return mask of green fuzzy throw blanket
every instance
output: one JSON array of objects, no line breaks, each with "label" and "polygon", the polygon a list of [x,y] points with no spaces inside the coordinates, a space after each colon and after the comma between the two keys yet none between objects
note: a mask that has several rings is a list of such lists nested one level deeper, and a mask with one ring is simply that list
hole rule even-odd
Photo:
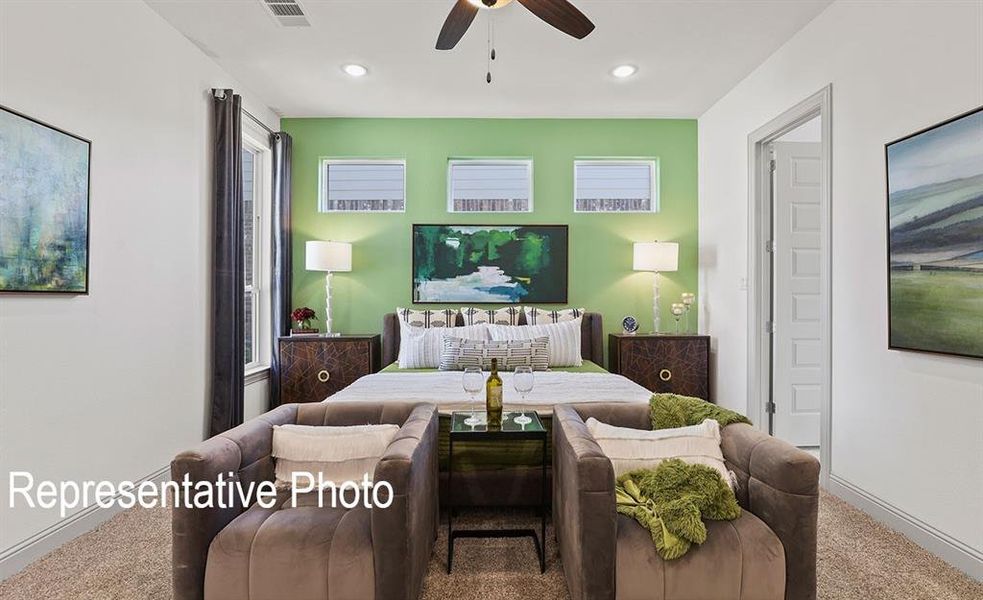
[{"label": "green fuzzy throw blanket", "polygon": [[752,423],[747,417],[738,413],[718,406],[696,397],[691,397],[668,393],[659,393],[653,395],[650,400],[650,418],[653,429],[675,428],[700,424],[706,419],[716,420],[721,428],[734,423]]},{"label": "green fuzzy throw blanket", "polygon": [[733,492],[715,469],[705,465],[685,463],[678,459],[668,459],[653,469],[642,469],[627,473],[618,478],[615,491],[618,512],[634,519],[650,531],[658,553],[665,560],[673,560],[685,555],[693,543],[702,544],[708,533],[703,519],[718,520],[733,520],[740,516],[741,510]]}]

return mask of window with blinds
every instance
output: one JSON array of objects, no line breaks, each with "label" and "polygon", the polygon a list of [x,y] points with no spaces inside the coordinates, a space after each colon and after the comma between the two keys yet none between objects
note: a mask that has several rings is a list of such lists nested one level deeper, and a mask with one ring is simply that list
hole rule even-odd
[{"label": "window with blinds", "polygon": [[448,174],[448,212],[532,212],[533,203],[532,190],[532,160],[520,159],[498,160],[474,159],[457,159],[449,161]]},{"label": "window with blinds", "polygon": [[405,212],[405,161],[397,160],[351,160],[323,159],[321,164],[319,194],[319,208],[321,212]]},{"label": "window with blinds", "polygon": [[606,159],[602,160],[575,160],[575,212],[599,212],[630,213],[659,212],[658,194],[658,164],[656,160],[646,159]]}]

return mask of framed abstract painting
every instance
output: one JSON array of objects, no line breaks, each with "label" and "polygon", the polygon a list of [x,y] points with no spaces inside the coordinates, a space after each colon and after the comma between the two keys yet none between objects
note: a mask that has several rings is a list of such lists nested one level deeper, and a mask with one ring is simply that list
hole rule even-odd
[{"label": "framed abstract painting", "polygon": [[535,303],[563,304],[567,302],[568,278],[568,227],[564,225],[442,225],[427,224],[412,226],[412,297],[414,303],[437,303],[502,304]]},{"label": "framed abstract painting", "polygon": [[983,111],[982,107],[886,145],[888,207],[889,305],[889,348],[983,358]]},{"label": "framed abstract painting", "polygon": [[87,140],[12,110],[0,106],[0,293],[51,293],[88,294],[90,165],[91,143]]}]

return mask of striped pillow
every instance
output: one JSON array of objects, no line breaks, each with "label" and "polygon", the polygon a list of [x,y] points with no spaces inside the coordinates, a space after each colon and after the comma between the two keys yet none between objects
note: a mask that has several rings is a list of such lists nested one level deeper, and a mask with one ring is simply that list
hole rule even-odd
[{"label": "striped pillow", "polygon": [[721,439],[719,423],[709,418],[698,425],[685,427],[655,430],[646,430],[618,427],[603,423],[594,418],[589,418],[585,424],[604,453],[611,461],[615,477],[637,469],[654,468],[663,461],[672,458],[677,458],[689,464],[702,464],[716,469],[728,485],[734,486],[734,480],[726,466],[720,446]]},{"label": "striped pillow", "polygon": [[498,359],[498,369],[505,371],[513,370],[519,366],[529,366],[535,371],[546,371],[549,366],[549,338],[544,336],[533,339],[498,341],[472,340],[457,338],[448,335],[444,337],[443,348],[439,370],[462,370],[468,367],[479,367],[485,370],[491,369],[491,359]]},{"label": "striped pillow", "polygon": [[434,369],[439,366],[444,336],[450,335],[461,338],[472,339],[488,339],[487,325],[480,325],[460,327],[432,327],[428,328],[413,326],[400,319],[400,344],[398,358],[399,369],[418,369],[425,368]]},{"label": "striped pillow", "polygon": [[549,337],[550,357],[550,367],[578,367],[583,365],[581,342],[581,319],[552,324],[515,326],[489,325],[488,328],[492,341],[532,339],[544,336]]},{"label": "striped pillow", "polygon": [[523,307],[526,314],[526,321],[528,325],[538,325],[552,323],[558,323],[576,320],[580,319],[586,312],[584,308],[575,308],[560,310],[546,310],[533,307]]},{"label": "striped pillow", "polygon": [[464,319],[464,325],[473,325],[483,323],[503,325],[518,325],[522,311],[521,307],[507,307],[499,309],[483,309],[471,307],[463,307],[459,310]]},{"label": "striped pillow", "polygon": [[457,311],[451,309],[429,310],[416,310],[398,307],[396,313],[400,320],[415,327],[429,328],[438,327],[455,327],[457,324]]}]

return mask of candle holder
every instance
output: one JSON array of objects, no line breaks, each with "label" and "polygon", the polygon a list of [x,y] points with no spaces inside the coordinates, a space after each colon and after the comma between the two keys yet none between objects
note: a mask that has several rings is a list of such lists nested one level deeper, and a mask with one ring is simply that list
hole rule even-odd
[{"label": "candle holder", "polygon": [[681,303],[673,303],[671,306],[671,312],[674,317],[675,321],[675,331],[677,335],[680,333],[679,329],[680,317],[686,312],[686,308],[685,304]]},{"label": "candle holder", "polygon": [[690,328],[689,314],[692,306],[695,302],[695,293],[681,293],[681,300],[685,307],[685,333],[693,333]]}]

